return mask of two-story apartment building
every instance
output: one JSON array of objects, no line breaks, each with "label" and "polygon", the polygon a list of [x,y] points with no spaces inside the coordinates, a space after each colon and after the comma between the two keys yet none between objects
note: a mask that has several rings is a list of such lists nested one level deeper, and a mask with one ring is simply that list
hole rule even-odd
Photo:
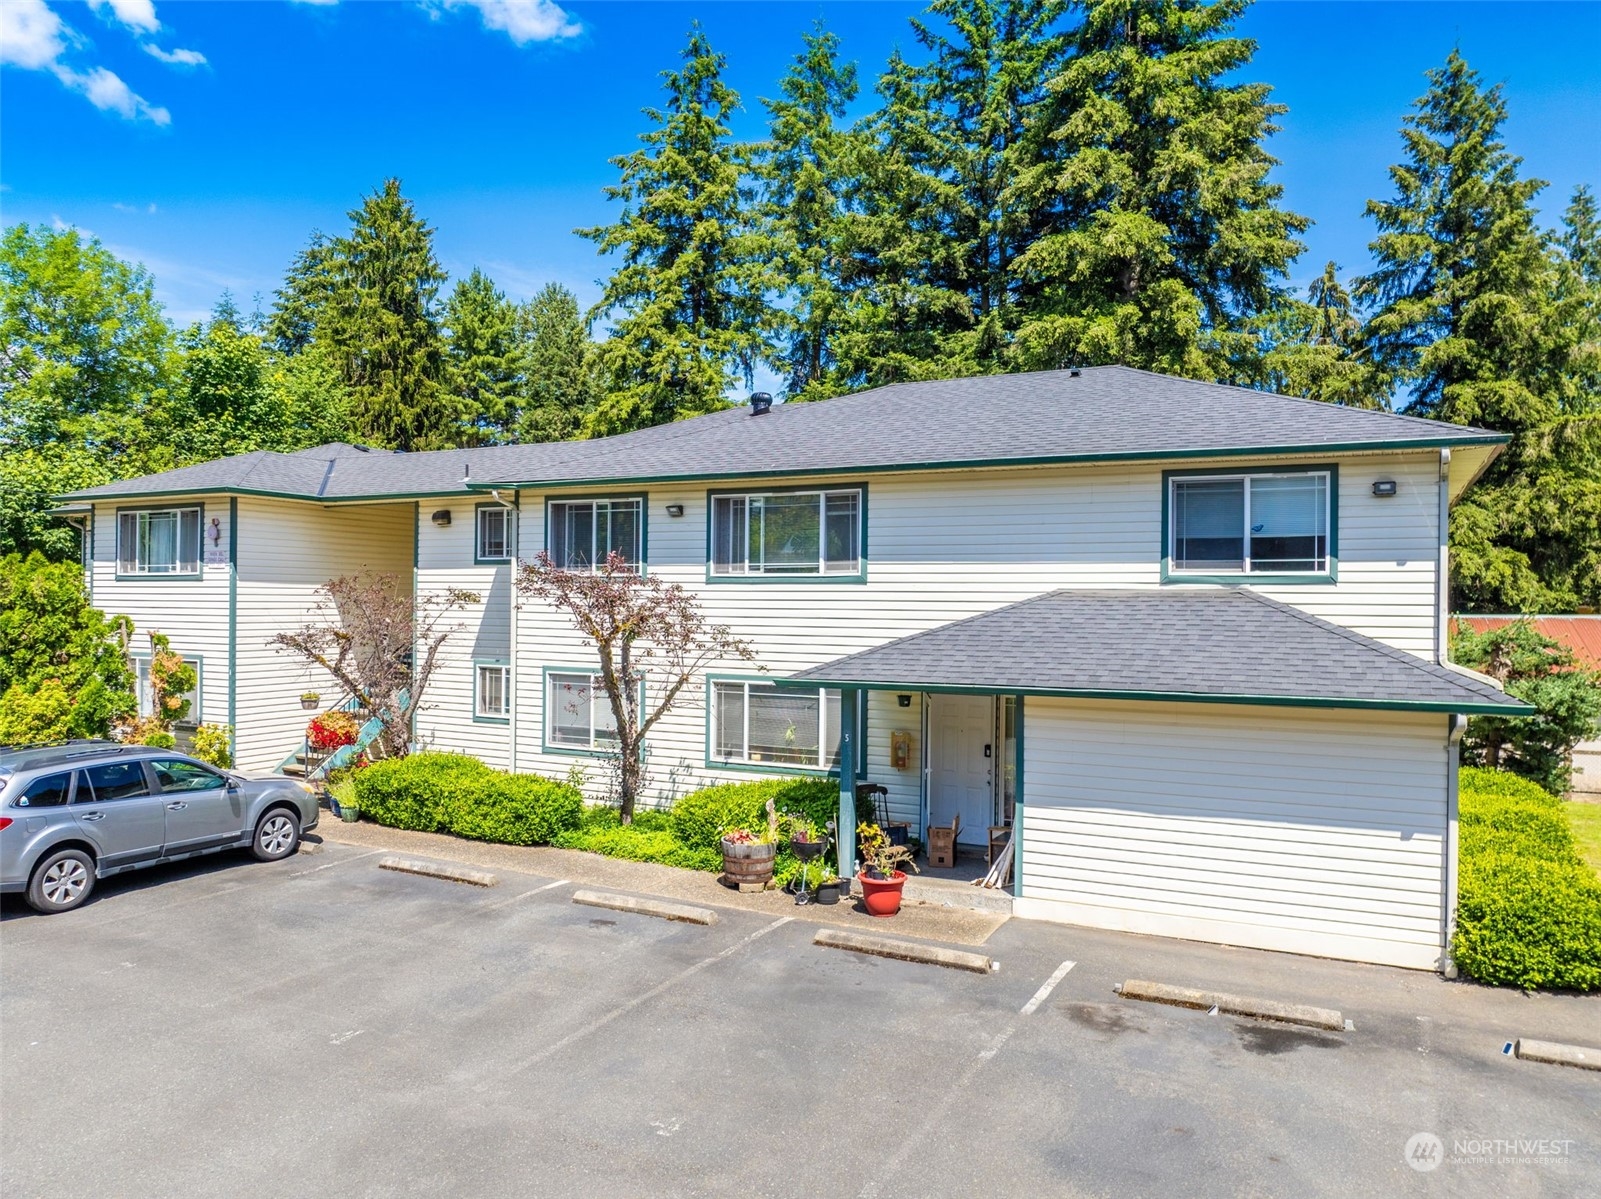
[{"label": "two-story apartment building", "polygon": [[196,719],[232,724],[241,766],[270,770],[300,743],[300,692],[329,685],[267,646],[272,633],[306,622],[316,587],[335,575],[377,570],[409,579],[418,603],[457,587],[477,594],[415,715],[419,744],[471,753],[499,767],[557,775],[582,766],[597,798],[605,784],[609,707],[593,686],[594,653],[560,612],[517,596],[513,570],[542,550],[580,569],[617,550],[643,570],[690,588],[706,615],[751,641],[758,661],[718,663],[652,732],[647,749],[650,800],[663,804],[703,783],[769,773],[835,773],[847,808],[857,780],[885,786],[891,816],[920,830],[960,818],[964,839],[982,843],[990,826],[1015,826],[1015,910],[1024,916],[1425,968],[1441,966],[1454,904],[1456,743],[1468,715],[1525,710],[1490,683],[1446,662],[1448,507],[1498,453],[1504,437],[1484,431],[1110,367],[891,386],[822,403],[741,408],[599,441],[402,455],[337,444],[291,454],[256,453],[94,488],[66,498],[89,528],[87,563],[95,604],[165,633],[202,667]]}]

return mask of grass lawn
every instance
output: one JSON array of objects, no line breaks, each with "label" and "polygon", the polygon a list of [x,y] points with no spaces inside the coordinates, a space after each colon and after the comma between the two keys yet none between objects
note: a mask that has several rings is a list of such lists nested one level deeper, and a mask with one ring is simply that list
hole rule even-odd
[{"label": "grass lawn", "polygon": [[1579,851],[1592,868],[1601,874],[1601,804],[1569,801],[1563,804],[1563,809],[1567,816],[1577,842]]}]

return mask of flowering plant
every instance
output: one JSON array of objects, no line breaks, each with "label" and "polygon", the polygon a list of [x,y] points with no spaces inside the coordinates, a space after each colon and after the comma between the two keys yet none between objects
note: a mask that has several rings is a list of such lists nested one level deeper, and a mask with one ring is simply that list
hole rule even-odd
[{"label": "flowering plant", "polygon": [[311,749],[323,753],[328,753],[341,747],[355,743],[359,729],[358,723],[353,715],[347,712],[333,711],[319,714],[308,723],[306,736]]}]

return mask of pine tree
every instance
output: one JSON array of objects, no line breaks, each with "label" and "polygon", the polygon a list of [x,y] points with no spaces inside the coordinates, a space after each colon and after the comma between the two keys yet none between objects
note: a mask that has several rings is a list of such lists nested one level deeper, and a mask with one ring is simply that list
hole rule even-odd
[{"label": "pine tree", "polygon": [[585,420],[598,400],[596,348],[591,342],[575,294],[558,284],[550,283],[519,309],[519,334],[527,386],[525,401],[516,438],[523,443],[573,439],[581,434]]},{"label": "pine tree", "polygon": [[655,127],[641,136],[642,148],[613,159],[622,180],[605,191],[625,207],[616,223],[578,231],[619,260],[591,317],[610,316],[615,323],[602,351],[608,392],[585,422],[590,435],[621,432],[725,407],[725,394],[738,378],[749,385],[756,362],[764,355],[772,318],[764,299],[774,289],[770,247],[756,227],[755,204],[744,181],[747,151],[732,141],[729,123],[740,98],[722,79],[726,63],[696,24],[682,53],[683,69],[664,73],[665,106],[644,111]]},{"label": "pine tree", "polygon": [[858,92],[855,65],[839,63],[839,37],[823,30],[820,21],[780,83],[781,99],[764,101],[770,120],[769,140],[759,159],[766,219],[785,285],[782,308],[777,313],[777,351],[773,362],[783,375],[788,400],[820,399],[838,392],[836,339],[848,304],[840,246],[853,145],[853,132],[839,123]]},{"label": "pine tree", "polygon": [[1121,363],[1199,378],[1226,377],[1253,349],[1249,323],[1282,300],[1284,271],[1303,247],[1296,237],[1310,222],[1281,207],[1282,188],[1268,178],[1276,160],[1263,148],[1285,106],[1270,102],[1268,85],[1224,81],[1250,64],[1256,43],[1229,33],[1249,0],[1088,0],[1067,64],[1050,84],[1053,100],[1049,135],[1059,160],[1051,181],[1063,205],[1062,228],[1040,238],[1021,257],[1017,269],[1040,293],[1040,314],[1018,330],[1014,361],[1031,370],[1073,363]]},{"label": "pine tree", "polygon": [[1601,411],[1601,217],[1593,194],[1587,186],[1576,188],[1555,241],[1554,303],[1558,313],[1556,326],[1563,334],[1562,366],[1558,372],[1561,411],[1574,417]]},{"label": "pine tree", "polygon": [[1355,310],[1350,292],[1340,278],[1338,264],[1330,261],[1309,287],[1306,301],[1289,296],[1255,323],[1260,335],[1258,361],[1238,381],[1283,393],[1356,407],[1373,408],[1385,406],[1383,381],[1365,359],[1361,339],[1362,323]]},{"label": "pine tree", "polygon": [[444,324],[447,337],[447,372],[450,389],[461,403],[464,439],[468,444],[491,445],[512,441],[520,422],[527,382],[523,374],[523,347],[520,339],[518,307],[506,297],[482,271],[475,267],[466,279],[458,281],[445,305]]},{"label": "pine tree", "polygon": [[458,440],[458,408],[444,385],[444,346],[438,318],[437,290],[446,277],[432,250],[433,232],[401,193],[399,179],[389,179],[350,214],[352,230],[328,246],[328,295],[316,326],[316,337],[331,346],[352,396],[355,431],[366,442],[405,451],[448,447]]},{"label": "pine tree", "polygon": [[265,338],[274,349],[283,354],[300,353],[312,344],[319,319],[329,295],[332,254],[330,243],[320,231],[313,231],[308,245],[297,253],[281,288],[276,290],[274,308],[266,322]]}]

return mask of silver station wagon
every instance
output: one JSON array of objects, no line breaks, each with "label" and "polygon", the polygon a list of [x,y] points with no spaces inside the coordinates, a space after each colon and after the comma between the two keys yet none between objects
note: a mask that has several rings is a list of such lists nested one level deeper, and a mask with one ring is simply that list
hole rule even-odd
[{"label": "silver station wagon", "polygon": [[316,793],[303,783],[282,777],[252,778],[221,770],[175,751],[107,742],[87,741],[0,751],[0,893],[22,893],[33,909],[48,913],[67,911],[86,901],[98,879],[137,868],[223,850],[249,847],[258,859],[272,862],[297,852],[302,834],[318,823]]}]

